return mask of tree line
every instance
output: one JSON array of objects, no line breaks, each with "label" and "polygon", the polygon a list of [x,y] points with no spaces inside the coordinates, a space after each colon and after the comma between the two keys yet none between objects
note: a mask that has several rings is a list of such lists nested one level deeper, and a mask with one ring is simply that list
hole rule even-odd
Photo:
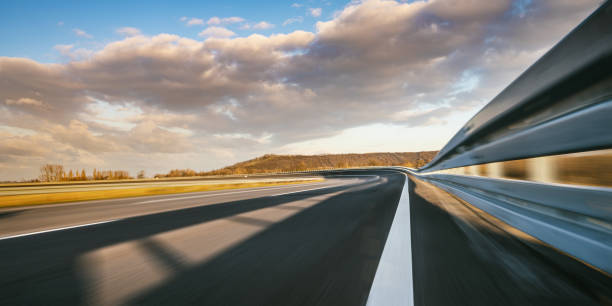
[{"label": "tree line", "polygon": [[[77,170],[65,169],[63,165],[57,164],[46,164],[40,167],[40,173],[38,179],[41,182],[51,182],[74,181],[103,180],[112,180],[133,179],[133,177],[129,175],[129,172],[124,170],[103,170],[93,169],[91,175],[88,175],[85,169]],[[136,174],[139,179],[145,178],[145,173],[143,169]]]}]

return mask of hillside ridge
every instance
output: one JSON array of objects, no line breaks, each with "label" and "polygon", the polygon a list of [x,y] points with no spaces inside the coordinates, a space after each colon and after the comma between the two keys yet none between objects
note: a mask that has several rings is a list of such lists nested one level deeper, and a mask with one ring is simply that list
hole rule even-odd
[{"label": "hillside ridge", "polygon": [[284,172],[313,170],[335,168],[345,168],[371,166],[403,166],[415,168],[422,167],[434,158],[438,151],[422,151],[420,152],[390,152],[368,153],[327,154],[311,155],[288,155],[268,154],[248,160],[244,161],[222,168],[205,172],[198,172],[188,169],[179,169],[173,170],[164,175],[155,175],[159,177],[202,176],[215,175],[225,175]]}]

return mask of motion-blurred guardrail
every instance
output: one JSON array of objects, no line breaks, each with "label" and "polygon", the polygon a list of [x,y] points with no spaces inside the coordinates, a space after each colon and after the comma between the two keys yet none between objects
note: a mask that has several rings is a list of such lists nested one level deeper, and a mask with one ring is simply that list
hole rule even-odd
[{"label": "motion-blurred guardrail", "polygon": [[433,161],[419,170],[417,175],[448,191],[499,219],[578,259],[612,275],[612,55],[612,1],[607,1],[589,17],[496,97],[467,123],[440,152]]}]

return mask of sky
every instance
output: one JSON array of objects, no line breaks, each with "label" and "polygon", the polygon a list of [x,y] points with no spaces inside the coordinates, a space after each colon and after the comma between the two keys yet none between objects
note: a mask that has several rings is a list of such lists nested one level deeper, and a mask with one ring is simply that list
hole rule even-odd
[{"label": "sky", "polygon": [[0,7],[0,180],[34,179],[44,163],[58,163],[70,168],[100,169],[145,170],[148,176],[178,168],[211,170],[268,153],[281,154],[303,154],[440,150],[467,120],[599,6],[602,0],[541,0],[319,1],[96,1],[3,1]]}]

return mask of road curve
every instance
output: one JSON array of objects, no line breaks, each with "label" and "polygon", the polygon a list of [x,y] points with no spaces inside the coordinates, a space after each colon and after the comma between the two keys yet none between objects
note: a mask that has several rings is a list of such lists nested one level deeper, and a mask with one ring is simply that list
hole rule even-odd
[{"label": "road curve", "polygon": [[240,190],[103,201],[92,203],[8,211],[2,215],[0,235],[4,237],[26,234],[25,227],[37,232],[90,223],[109,222],[0,240],[0,305],[30,304],[62,305],[71,304],[113,305],[120,304],[260,304],[359,304],[365,302],[404,181],[403,174],[389,172],[328,178],[324,183],[286,186],[282,188],[255,188],[251,190]]},{"label": "road curve", "polygon": [[[394,257],[394,265],[402,265],[401,257],[393,256],[394,240],[410,241],[412,252],[412,269],[396,268],[413,273],[413,291],[396,284],[386,293],[388,305],[405,305],[395,301],[414,301],[414,305],[589,305],[606,304],[610,278],[570,258],[550,250],[431,185],[410,176],[405,190],[406,176],[401,172],[378,169],[337,173],[320,183],[98,201],[6,210],[0,211],[0,305],[35,304],[56,305],[79,304],[95,305],[140,304],[186,305],[365,305],[373,290],[390,281],[376,271],[394,269],[384,257]],[[409,217],[411,231],[401,236],[405,228],[397,227],[396,211]],[[409,207],[409,212],[397,208],[401,197]]]}]

